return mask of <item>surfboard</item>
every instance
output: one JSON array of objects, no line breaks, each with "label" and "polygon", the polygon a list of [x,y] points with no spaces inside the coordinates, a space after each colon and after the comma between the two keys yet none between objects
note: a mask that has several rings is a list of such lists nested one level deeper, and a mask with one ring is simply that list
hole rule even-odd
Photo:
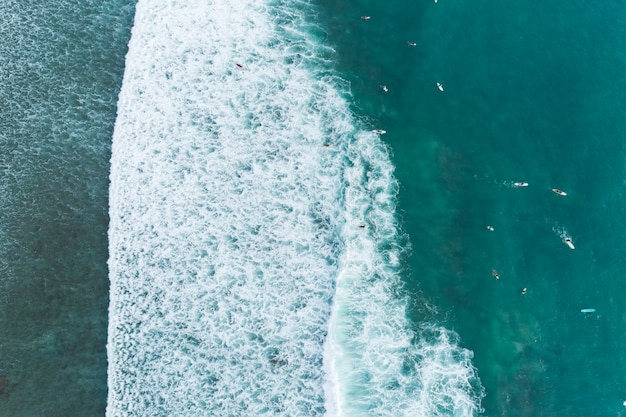
[{"label": "surfboard", "polygon": [[561,190],[554,188],[551,190],[558,195],[562,196],[566,196],[567,194],[567,193]]},{"label": "surfboard", "polygon": [[526,182],[515,182],[513,185],[516,187],[527,187],[529,184]]},{"label": "surfboard", "polygon": [[437,82],[436,84],[438,89],[442,92],[444,91],[444,89],[441,83]]},{"label": "surfboard", "polygon": [[386,133],[386,131],[381,129],[376,129],[372,131],[373,133],[381,135]]},{"label": "surfboard", "polygon": [[592,308],[587,308],[585,309],[581,309],[581,312],[584,313],[594,313],[596,310]]}]

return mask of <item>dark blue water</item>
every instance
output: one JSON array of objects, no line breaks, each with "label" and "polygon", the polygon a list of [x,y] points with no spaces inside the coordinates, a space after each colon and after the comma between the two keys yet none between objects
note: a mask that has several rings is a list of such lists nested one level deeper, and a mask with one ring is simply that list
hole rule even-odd
[{"label": "dark blue water", "polygon": [[108,203],[107,199],[111,133],[115,117],[115,105],[123,71],[123,61],[132,21],[133,2],[111,1],[27,1],[3,1],[0,30],[0,197],[0,416],[102,416],[106,405],[106,334],[108,301],[107,252]]}]

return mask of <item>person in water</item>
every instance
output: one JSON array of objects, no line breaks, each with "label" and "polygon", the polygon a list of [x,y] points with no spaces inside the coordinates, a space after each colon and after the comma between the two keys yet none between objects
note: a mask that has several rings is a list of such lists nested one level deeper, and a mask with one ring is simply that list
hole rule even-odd
[{"label": "person in water", "polygon": [[492,276],[497,280],[499,280],[500,276],[496,270],[494,268],[492,271]]}]

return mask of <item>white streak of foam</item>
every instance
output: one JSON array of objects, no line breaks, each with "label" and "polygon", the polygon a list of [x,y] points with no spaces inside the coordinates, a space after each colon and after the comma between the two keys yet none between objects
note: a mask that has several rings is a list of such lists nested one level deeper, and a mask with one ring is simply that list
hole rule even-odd
[{"label": "white streak of foam", "polygon": [[279,33],[261,1],[216,0],[211,2],[154,0],[138,2],[113,141],[110,201],[110,274],[109,381],[108,416],[200,416],[319,415],[323,413],[323,348],[337,268],[338,234],[341,222],[341,144],[353,130],[346,104],[323,73],[306,69],[324,66],[305,54],[309,41],[295,30]]}]

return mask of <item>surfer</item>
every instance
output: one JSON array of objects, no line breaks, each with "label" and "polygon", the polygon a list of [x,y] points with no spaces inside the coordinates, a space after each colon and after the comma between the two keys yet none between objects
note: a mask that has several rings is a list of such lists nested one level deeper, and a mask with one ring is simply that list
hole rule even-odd
[{"label": "surfer", "polygon": [[527,187],[529,184],[526,182],[515,182],[513,185],[516,187]]},{"label": "surfer", "polygon": [[385,85],[381,85],[379,86],[385,93],[389,91],[387,86]]},{"label": "surfer", "polygon": [[551,190],[558,195],[562,196],[566,196],[567,194],[567,193],[561,190],[554,188]]},{"label": "surfer", "polygon": [[525,295],[527,293],[527,289],[525,286],[521,291],[521,295]]},{"label": "surfer", "polygon": [[499,280],[500,276],[496,270],[494,268],[492,271],[492,276],[497,280]]},{"label": "surfer", "polygon": [[441,83],[437,82],[436,84],[438,89],[442,92],[444,91],[444,89]]},{"label": "surfer", "polygon": [[386,133],[386,131],[381,129],[376,129],[372,131],[373,133],[381,135]]},{"label": "surfer", "polygon": [[494,227],[490,225],[487,225],[486,228],[490,231],[494,231]]},{"label": "surfer", "polygon": [[416,42],[408,41],[407,44],[409,46],[415,47],[416,46]]},{"label": "surfer", "polygon": [[360,19],[365,20],[369,20],[372,18],[369,16],[365,15],[360,17],[362,18]]}]

